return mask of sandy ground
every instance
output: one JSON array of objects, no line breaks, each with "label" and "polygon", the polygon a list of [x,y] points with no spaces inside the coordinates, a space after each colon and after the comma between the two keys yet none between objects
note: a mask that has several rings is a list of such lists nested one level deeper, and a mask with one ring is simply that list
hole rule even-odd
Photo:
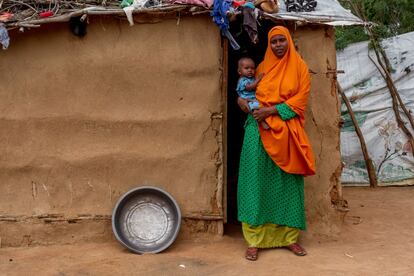
[{"label": "sandy ground", "polygon": [[245,245],[238,227],[231,229],[224,237],[211,240],[179,241],[163,253],[154,255],[137,255],[129,253],[116,242],[41,247],[21,248],[0,248],[0,275],[274,275],[288,273],[292,275],[414,275],[414,187],[392,187],[375,189],[361,188],[345,188],[344,194],[352,209],[346,217],[342,235],[337,239],[328,241],[317,239],[306,239],[301,242],[307,249],[309,254],[305,257],[297,257],[285,249],[274,249],[260,251],[258,262],[250,262],[243,258]]}]

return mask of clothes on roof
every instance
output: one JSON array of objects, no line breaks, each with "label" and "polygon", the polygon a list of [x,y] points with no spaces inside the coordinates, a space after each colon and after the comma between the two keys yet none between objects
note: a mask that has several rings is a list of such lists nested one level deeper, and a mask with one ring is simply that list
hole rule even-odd
[{"label": "clothes on roof", "polygon": [[257,18],[255,11],[254,4],[252,9],[250,6],[243,5],[243,28],[247,33],[252,43],[255,44],[258,42]]},{"label": "clothes on roof", "polygon": [[200,6],[208,9],[212,7],[214,2],[213,0],[171,0],[171,3],[176,4],[187,4],[191,5]]},{"label": "clothes on roof", "polygon": [[233,49],[236,50],[240,49],[240,47],[229,31],[229,21],[228,14],[232,4],[232,0],[215,0],[214,3],[213,12],[212,10],[211,15],[213,18],[214,23],[219,27],[223,35],[227,37]]},{"label": "clothes on roof", "polygon": [[[66,22],[68,17],[77,16],[85,14],[90,15],[119,15],[122,8],[130,7],[130,13],[141,12],[148,12],[148,13],[160,11],[167,12],[182,11],[184,10],[193,13],[195,7],[202,9],[211,9],[214,3],[214,0],[144,0],[146,5],[137,5],[141,0],[108,0],[103,2],[96,0],[80,0],[76,1],[76,8],[72,8],[75,1],[71,0],[63,2],[40,2],[35,5],[28,3],[22,3],[11,0],[2,0],[2,11],[0,14],[0,22],[4,24],[7,29],[19,27],[28,28],[38,27],[43,24],[61,22]],[[294,12],[289,12],[284,0],[248,0],[247,2],[252,1],[256,7],[263,10],[265,18],[279,20],[309,22],[317,24],[336,25],[348,25],[363,24],[364,22],[349,11],[344,9],[336,0],[317,0],[317,5],[314,11]],[[246,1],[240,0],[222,0],[227,6],[231,6],[232,2],[235,7],[246,3]],[[303,0],[302,3],[315,3],[311,0]],[[268,10],[264,4],[273,4]],[[195,10],[196,14],[201,10]]]}]

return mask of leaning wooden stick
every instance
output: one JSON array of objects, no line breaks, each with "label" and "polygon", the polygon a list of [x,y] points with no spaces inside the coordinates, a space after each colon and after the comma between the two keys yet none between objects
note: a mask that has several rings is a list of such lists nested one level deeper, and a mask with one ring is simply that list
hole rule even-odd
[{"label": "leaning wooden stick", "polygon": [[350,115],[352,121],[355,128],[355,130],[359,139],[361,147],[365,161],[369,179],[370,183],[370,187],[376,187],[378,186],[377,182],[377,178],[373,164],[372,160],[369,155],[364,137],[359,127],[357,120],[353,111],[350,103],[338,82],[337,83],[337,88],[340,95],[341,95],[342,99],[345,104]]}]

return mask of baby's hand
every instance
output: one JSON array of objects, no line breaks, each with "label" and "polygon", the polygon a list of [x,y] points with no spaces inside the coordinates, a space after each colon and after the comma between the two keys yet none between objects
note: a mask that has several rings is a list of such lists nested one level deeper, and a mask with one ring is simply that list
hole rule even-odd
[{"label": "baby's hand", "polygon": [[257,78],[258,82],[259,81],[264,77],[264,73],[260,73]]}]

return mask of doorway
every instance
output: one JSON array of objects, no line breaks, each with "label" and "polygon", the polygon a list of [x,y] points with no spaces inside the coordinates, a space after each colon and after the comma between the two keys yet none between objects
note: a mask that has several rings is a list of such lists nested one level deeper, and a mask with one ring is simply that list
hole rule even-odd
[{"label": "doorway", "polygon": [[237,98],[236,87],[239,76],[237,70],[238,64],[238,60],[243,57],[251,57],[255,62],[256,66],[261,62],[264,56],[267,45],[267,34],[270,29],[277,24],[269,20],[261,20],[258,29],[259,41],[256,45],[252,43],[246,32],[242,30],[242,17],[238,20],[231,23],[230,28],[241,49],[235,51],[229,45],[228,56],[228,62],[227,113],[227,228],[231,225],[239,224],[237,217],[237,186],[239,163],[240,155],[243,141],[244,131],[244,125],[247,115],[241,111],[237,103]]}]

